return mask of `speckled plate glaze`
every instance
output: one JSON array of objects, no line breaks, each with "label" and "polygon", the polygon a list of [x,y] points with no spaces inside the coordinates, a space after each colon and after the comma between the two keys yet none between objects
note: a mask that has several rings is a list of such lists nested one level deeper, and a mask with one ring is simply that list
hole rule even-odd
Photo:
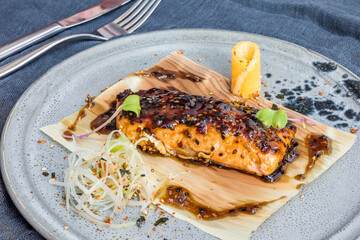
[{"label": "speckled plate glaze", "polygon": [[[146,224],[140,230],[136,227],[122,230],[100,229],[73,213],[66,212],[64,207],[60,206],[63,189],[47,183],[51,176],[44,177],[41,170],[44,166],[49,173],[55,172],[57,177],[62,179],[62,172],[67,166],[67,161],[62,158],[69,152],[39,131],[40,127],[57,122],[66,116],[80,109],[87,94],[96,95],[100,90],[131,73],[152,66],[159,60],[173,51],[184,50],[184,54],[193,60],[202,59],[201,64],[228,77],[231,73],[231,49],[237,42],[247,40],[258,43],[261,49],[263,81],[263,94],[267,91],[267,98],[279,104],[283,103],[288,107],[305,114],[328,125],[347,131],[359,127],[360,115],[360,101],[359,78],[340,65],[318,54],[296,45],[275,39],[247,33],[216,30],[207,30],[193,29],[154,32],[122,38],[102,44],[75,55],[48,71],[25,92],[13,109],[4,128],[1,147],[1,168],[4,181],[12,199],[25,218],[47,239],[149,239],[157,239],[161,236],[168,239],[214,239],[187,223],[171,217],[167,224],[156,228],[156,232],[152,231],[153,225],[159,214],[152,214]],[[300,193],[274,214],[253,234],[252,239],[352,239],[360,235],[360,160],[360,142],[358,138],[352,149],[316,180],[302,189]],[[336,66],[335,70],[327,72],[317,69],[312,62],[333,62]],[[47,139],[43,145],[36,142],[41,139]],[[68,230],[63,229],[68,224]]]}]

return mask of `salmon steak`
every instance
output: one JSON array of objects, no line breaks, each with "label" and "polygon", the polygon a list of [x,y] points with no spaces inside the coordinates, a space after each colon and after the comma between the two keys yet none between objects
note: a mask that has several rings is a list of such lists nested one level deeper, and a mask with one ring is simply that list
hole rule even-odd
[{"label": "salmon steak", "polygon": [[298,155],[298,145],[295,139],[296,127],[290,122],[282,129],[267,127],[255,117],[258,109],[246,106],[246,103],[235,101],[233,102],[193,95],[178,91],[153,88],[134,92],[128,89],[118,94],[110,110],[97,117],[92,123],[92,128],[98,126],[109,118],[123,102],[128,95],[137,94],[140,98],[141,110],[139,116],[129,111],[122,111],[102,132],[108,132],[114,129],[120,129],[133,143],[143,137],[148,138],[138,144],[141,149],[149,153],[159,153],[165,156],[175,156],[181,159],[192,160],[207,165],[215,165],[237,170],[258,176],[268,182],[275,182],[284,174],[286,165],[294,160]]}]

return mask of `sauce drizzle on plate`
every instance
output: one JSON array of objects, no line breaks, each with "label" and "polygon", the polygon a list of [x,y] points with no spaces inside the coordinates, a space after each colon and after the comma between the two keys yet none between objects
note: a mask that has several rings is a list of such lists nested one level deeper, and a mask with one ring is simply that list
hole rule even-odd
[{"label": "sauce drizzle on plate", "polygon": [[309,148],[309,160],[304,173],[296,176],[295,177],[296,180],[304,180],[306,176],[309,172],[314,166],[319,157],[324,154],[329,155],[331,152],[331,141],[328,137],[324,135],[319,135],[311,134],[306,137],[306,142]]},{"label": "sauce drizzle on plate", "polygon": [[240,214],[244,214],[253,215],[264,206],[277,200],[285,198],[285,195],[279,198],[274,200],[262,202],[256,202],[244,204],[235,207],[230,209],[222,210],[217,210],[210,207],[202,204],[195,200],[195,199],[188,190],[180,186],[176,186],[170,185],[166,189],[160,190],[158,192],[160,196],[160,201],[166,205],[171,205],[177,208],[185,210],[194,214],[197,220],[205,220],[209,221],[227,217],[230,216],[236,216]]}]

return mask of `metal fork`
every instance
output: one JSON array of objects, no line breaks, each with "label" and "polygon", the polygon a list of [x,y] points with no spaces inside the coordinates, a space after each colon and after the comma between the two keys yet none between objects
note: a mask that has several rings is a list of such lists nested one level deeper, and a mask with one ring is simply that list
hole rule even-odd
[{"label": "metal fork", "polygon": [[49,50],[58,45],[64,42],[76,39],[77,40],[97,40],[106,41],[112,38],[117,36],[130,34],[140,27],[148,18],[152,13],[161,1],[162,0],[139,0],[123,14],[112,22],[103,26],[96,30],[96,34],[76,34],[62,37],[53,41],[52,41],[36,50],[35,50],[12,62],[0,68],[0,78],[3,78],[12,73],[18,70],[24,66],[37,58]]}]

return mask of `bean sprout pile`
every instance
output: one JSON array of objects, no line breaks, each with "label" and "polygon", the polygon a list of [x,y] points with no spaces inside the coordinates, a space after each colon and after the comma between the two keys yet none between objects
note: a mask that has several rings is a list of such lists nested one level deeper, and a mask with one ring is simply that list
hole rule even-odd
[{"label": "bean sprout pile", "polygon": [[116,130],[110,133],[104,146],[100,151],[85,150],[75,151],[68,156],[69,168],[65,170],[65,177],[64,182],[51,181],[52,184],[64,186],[65,192],[66,207],[68,211],[71,209],[86,219],[101,226],[113,228],[122,228],[132,226],[136,224],[135,222],[115,222],[114,215],[119,215],[126,205],[133,206],[140,206],[140,211],[144,216],[145,210],[151,201],[151,194],[149,186],[148,172],[144,165],[142,158],[136,149],[136,145],[147,138],[141,138],[134,145],[120,130]]}]

